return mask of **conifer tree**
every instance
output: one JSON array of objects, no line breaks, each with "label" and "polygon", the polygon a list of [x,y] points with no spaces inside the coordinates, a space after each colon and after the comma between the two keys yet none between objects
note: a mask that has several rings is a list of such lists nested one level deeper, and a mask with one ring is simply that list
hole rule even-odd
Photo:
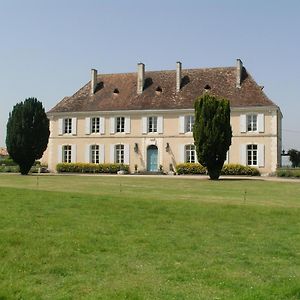
[{"label": "conifer tree", "polygon": [[214,180],[218,179],[225,160],[227,152],[231,144],[232,132],[230,122],[230,105],[228,100],[218,99],[210,94],[206,94],[195,100],[195,123],[193,129],[193,134],[197,156],[199,163],[206,167],[210,178]]},{"label": "conifer tree", "polygon": [[49,129],[49,121],[41,102],[40,102],[35,98],[29,98],[22,102],[19,103],[14,106],[12,111],[9,115],[9,118],[7,124],[7,129],[6,142],[7,150],[11,158],[19,165],[21,174],[23,175],[27,175],[35,161],[37,159],[41,158],[47,147],[50,132]]}]

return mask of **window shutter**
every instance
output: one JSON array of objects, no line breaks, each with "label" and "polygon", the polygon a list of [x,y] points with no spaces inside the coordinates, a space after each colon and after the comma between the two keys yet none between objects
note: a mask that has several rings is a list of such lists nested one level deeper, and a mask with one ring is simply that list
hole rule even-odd
[{"label": "window shutter", "polygon": [[179,163],[184,163],[185,161],[185,144],[180,144],[179,147],[178,152],[179,150],[179,157],[178,155]]},{"label": "window shutter", "polygon": [[76,135],[77,133],[77,119],[76,118],[72,118],[72,135]]},{"label": "window shutter", "polygon": [[260,132],[264,132],[264,114],[258,114],[257,118],[258,126],[258,131]]},{"label": "window shutter", "polygon": [[163,133],[163,118],[162,116],[158,116],[157,119],[157,129],[158,133]]},{"label": "window shutter", "polygon": [[240,115],[240,132],[246,132],[246,116],[247,115],[244,114]]},{"label": "window shutter", "polygon": [[129,149],[130,151],[129,144],[125,144],[124,147],[124,164],[129,164],[130,156]]},{"label": "window shutter", "polygon": [[59,119],[58,120],[58,134],[61,135],[63,134],[63,119],[61,118]]},{"label": "window shutter", "polygon": [[115,119],[116,118],[112,117],[110,119],[110,133],[113,134],[115,133]]},{"label": "window shutter", "polygon": [[229,163],[229,149],[226,154],[226,159],[224,163],[227,164]]},{"label": "window shutter", "polygon": [[246,157],[247,151],[247,145],[245,144],[241,144],[240,147],[240,163],[245,166],[247,165]]},{"label": "window shutter", "polygon": [[126,134],[130,133],[130,117],[125,117],[125,133],[128,133]]},{"label": "window shutter", "polygon": [[185,133],[185,116],[179,116],[179,133]]},{"label": "window shutter", "polygon": [[89,135],[91,132],[91,119],[90,117],[86,117],[85,120],[85,134]]},{"label": "window shutter", "polygon": [[113,163],[115,162],[115,145],[114,144],[110,144],[110,162]]},{"label": "window shutter", "polygon": [[105,162],[105,158],[104,145],[102,144],[100,145],[99,146],[99,163],[103,163]]},{"label": "window shutter", "polygon": [[88,145],[85,146],[85,161],[86,163],[90,163],[91,161],[91,150],[90,146],[92,146],[88,144]]},{"label": "window shutter", "polygon": [[58,163],[62,163],[62,148],[63,146],[62,145],[58,145],[58,156],[57,161]]},{"label": "window shutter", "polygon": [[142,134],[147,134],[147,117],[142,117]]},{"label": "window shutter", "polygon": [[264,157],[265,153],[264,149],[264,147],[265,149],[264,144],[258,144],[258,166],[260,167],[264,167]]},{"label": "window shutter", "polygon": [[76,162],[77,155],[76,146],[74,143],[72,146],[71,144],[71,162],[74,163]]},{"label": "window shutter", "polygon": [[105,118],[104,117],[100,117],[100,134],[105,134]]}]

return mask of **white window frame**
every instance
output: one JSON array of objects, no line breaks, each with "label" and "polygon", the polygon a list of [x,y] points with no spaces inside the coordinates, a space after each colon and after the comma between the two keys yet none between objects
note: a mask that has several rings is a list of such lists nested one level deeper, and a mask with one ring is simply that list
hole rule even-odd
[{"label": "white window frame", "polygon": [[116,133],[124,133],[125,131],[125,117],[123,116],[119,116],[115,118],[115,129]]},{"label": "white window frame", "polygon": [[149,116],[147,119],[147,132],[150,133],[157,133],[158,131],[158,117],[156,116]]},{"label": "white window frame", "polygon": [[72,145],[63,145],[62,148],[62,162],[65,163],[71,163],[72,161]]},{"label": "white window frame", "polygon": [[185,145],[184,149],[185,163],[196,163],[196,153],[195,146],[192,144],[189,144]]},{"label": "white window frame", "polygon": [[100,132],[101,122],[100,117],[91,117],[91,124],[90,122],[91,132],[93,134],[99,134]]},{"label": "white window frame", "polygon": [[246,117],[246,128],[247,132],[258,132],[258,115],[256,114],[247,114]]},{"label": "white window frame", "polygon": [[115,153],[114,157],[114,161],[115,163],[124,164],[125,160],[125,146],[122,144],[116,144],[115,147],[114,155]]},{"label": "white window frame", "polygon": [[247,161],[246,161],[248,166],[251,166],[258,167],[258,145],[256,144],[247,144],[246,157]]},{"label": "white window frame", "polygon": [[94,145],[90,145],[90,162],[95,164],[99,164],[100,162],[100,146],[96,144],[92,144]]},{"label": "white window frame", "polygon": [[195,122],[195,118],[194,115],[187,115],[186,117],[185,115],[184,122],[184,127],[185,133],[189,133],[193,132],[193,127]]},{"label": "white window frame", "polygon": [[72,118],[64,118],[63,121],[63,134],[72,134]]}]

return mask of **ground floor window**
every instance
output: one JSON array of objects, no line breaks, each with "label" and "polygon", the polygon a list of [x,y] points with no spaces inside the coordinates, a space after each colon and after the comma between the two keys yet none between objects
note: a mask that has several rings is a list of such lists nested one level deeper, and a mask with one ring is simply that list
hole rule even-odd
[{"label": "ground floor window", "polygon": [[63,155],[62,159],[64,163],[71,163],[72,147],[71,145],[64,145],[62,151],[63,149],[62,153]]},{"label": "ground floor window", "polygon": [[185,148],[185,162],[188,163],[195,163],[196,160],[195,157],[196,159],[195,146],[191,144],[190,145],[186,145]]},{"label": "ground floor window", "polygon": [[257,166],[258,164],[258,146],[254,144],[249,144],[251,145],[247,145],[247,165],[252,166]]},{"label": "ground floor window", "polygon": [[124,163],[124,145],[123,145],[120,144],[115,146],[115,163]]},{"label": "ground floor window", "polygon": [[92,145],[90,151],[91,149],[91,163],[94,163],[99,164],[99,145]]}]

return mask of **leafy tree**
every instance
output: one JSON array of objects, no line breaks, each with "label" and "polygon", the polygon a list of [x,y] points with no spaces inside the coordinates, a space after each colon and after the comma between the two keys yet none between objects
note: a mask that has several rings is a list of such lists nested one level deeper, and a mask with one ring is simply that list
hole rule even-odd
[{"label": "leafy tree", "polygon": [[41,102],[40,102],[35,98],[29,98],[22,102],[19,103],[14,106],[12,111],[9,115],[9,118],[7,124],[7,131],[6,142],[7,150],[11,158],[19,165],[21,174],[23,175],[27,175],[35,160],[41,158],[47,147],[50,132],[49,129],[49,121]]},{"label": "leafy tree", "polygon": [[292,167],[300,167],[300,151],[298,151],[295,149],[290,149],[288,152],[288,154],[290,158],[289,158],[292,164]]},{"label": "leafy tree", "polygon": [[194,105],[195,109],[195,123],[193,129],[193,133],[197,156],[200,163],[207,168],[208,174],[212,180],[218,179],[225,160],[227,152],[231,144],[232,132],[230,122],[230,106],[228,100],[218,99],[210,94],[206,94],[196,100]]}]

